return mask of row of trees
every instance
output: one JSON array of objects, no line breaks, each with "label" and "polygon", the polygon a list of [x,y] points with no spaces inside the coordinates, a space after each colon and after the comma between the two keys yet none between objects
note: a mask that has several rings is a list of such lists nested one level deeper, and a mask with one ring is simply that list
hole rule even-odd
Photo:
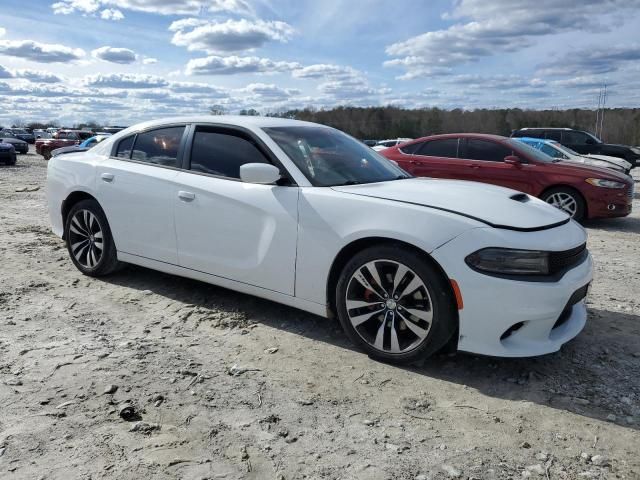
[{"label": "row of trees", "polygon": [[[498,134],[508,136],[515,129],[526,127],[567,127],[594,132],[596,111],[580,109],[558,110],[484,109],[470,111],[458,109],[446,110],[437,108],[415,109],[403,109],[389,106],[364,108],[354,107],[339,107],[328,110],[302,109],[276,113],[269,115],[315,122],[332,126],[361,139],[379,139],[403,137],[416,138],[432,134],[469,132]],[[632,108],[605,110],[602,138],[605,142],[633,145],[640,145],[640,109]]]}]

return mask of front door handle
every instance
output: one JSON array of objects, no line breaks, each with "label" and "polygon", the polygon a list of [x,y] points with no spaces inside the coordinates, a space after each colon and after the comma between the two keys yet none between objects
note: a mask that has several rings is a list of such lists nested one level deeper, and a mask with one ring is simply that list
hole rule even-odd
[{"label": "front door handle", "polygon": [[481,167],[480,165],[476,164],[471,164],[470,167],[476,169],[480,169]]},{"label": "front door handle", "polygon": [[412,165],[422,165],[422,162],[420,161],[415,160],[411,160],[409,163]]},{"label": "front door handle", "polygon": [[109,183],[113,181],[114,179],[114,175],[110,173],[102,173],[101,175],[101,179],[104,181]]},{"label": "front door handle", "polygon": [[179,191],[178,193],[178,197],[182,200],[188,202],[192,202],[195,198],[195,194],[191,192],[183,191]]}]

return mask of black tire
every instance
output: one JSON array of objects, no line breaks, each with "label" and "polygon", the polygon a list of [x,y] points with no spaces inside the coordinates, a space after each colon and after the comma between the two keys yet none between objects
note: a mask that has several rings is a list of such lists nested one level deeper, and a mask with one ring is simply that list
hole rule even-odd
[{"label": "black tire", "polygon": [[558,195],[571,197],[575,203],[575,212],[573,213],[561,208],[572,216],[573,219],[579,222],[584,220],[587,212],[585,199],[577,190],[567,187],[557,187],[548,190],[542,194],[540,198],[544,201],[560,208],[559,206],[555,205],[553,199],[558,197]]},{"label": "black tire", "polygon": [[[335,300],[336,308],[341,325],[350,339],[368,353],[370,357],[388,362],[399,363],[409,363],[425,359],[444,347],[457,329],[457,313],[455,301],[448,281],[434,265],[418,253],[412,251],[401,245],[386,244],[368,248],[356,254],[344,267],[337,284]],[[400,266],[394,264],[401,265],[410,269],[409,274],[397,275],[414,279],[416,275],[428,292],[428,301],[422,303],[429,303],[432,316],[431,323],[409,322],[408,317],[416,318],[404,308],[404,316],[402,303],[412,301],[414,296],[423,296],[421,286],[410,295],[401,294],[396,304],[392,299],[392,294],[397,292],[403,282],[399,281],[396,288],[395,274],[389,272],[388,268],[396,268],[396,274],[400,273]],[[353,276],[371,262],[379,262],[374,264],[382,283],[387,283],[390,288],[383,288],[393,305],[389,308],[388,303],[376,303],[376,306],[347,309],[348,294],[353,297],[348,301],[353,301],[354,288],[364,290],[366,295],[372,293],[381,299],[381,296],[369,289],[365,289]],[[397,342],[401,335],[410,336],[419,323],[426,331],[425,325],[430,325],[427,335],[420,339],[416,334],[416,344],[407,342],[408,346],[395,354],[390,336],[393,329]],[[348,314],[370,308],[384,308],[384,313],[371,312],[371,316],[356,327]],[[364,338],[365,334],[375,330],[382,337],[383,349],[377,348]],[[390,345],[387,352],[384,347],[385,342]],[[363,317],[369,316],[369,311],[365,310]],[[407,328],[408,322],[414,328]],[[404,288],[411,284],[408,280]],[[352,288],[351,282],[356,282]]]},{"label": "black tire", "polygon": [[51,157],[51,151],[47,149],[43,149],[45,150],[42,150],[42,155],[45,160],[49,160]]},{"label": "black tire", "polygon": [[[74,264],[83,274],[94,277],[104,276],[112,273],[121,267],[121,263],[117,259],[116,248],[106,216],[97,201],[90,199],[79,202],[72,206],[65,220],[65,237],[70,258]],[[79,242],[87,242],[86,247]],[[84,220],[87,218],[91,219],[92,214],[93,220]]]}]

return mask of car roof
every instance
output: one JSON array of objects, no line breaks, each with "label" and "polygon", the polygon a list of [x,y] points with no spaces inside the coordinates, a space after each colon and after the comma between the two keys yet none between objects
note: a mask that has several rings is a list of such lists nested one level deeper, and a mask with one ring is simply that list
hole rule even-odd
[{"label": "car roof", "polygon": [[559,130],[572,131],[576,130],[571,128],[565,127],[522,127],[524,128],[516,129],[520,131],[533,130]]},{"label": "car roof", "polygon": [[127,131],[136,131],[150,128],[156,126],[161,126],[169,124],[184,123],[195,123],[224,124],[234,126],[256,127],[259,128],[294,126],[326,126],[315,123],[297,120],[274,117],[251,116],[231,115],[201,115],[199,116],[186,116],[168,117],[150,121],[139,123],[128,128]]},{"label": "car roof", "polygon": [[418,141],[433,140],[437,139],[456,138],[471,138],[491,140],[497,141],[501,141],[508,140],[509,137],[491,134],[473,133],[453,133],[449,134],[441,134],[422,137],[415,140]]}]

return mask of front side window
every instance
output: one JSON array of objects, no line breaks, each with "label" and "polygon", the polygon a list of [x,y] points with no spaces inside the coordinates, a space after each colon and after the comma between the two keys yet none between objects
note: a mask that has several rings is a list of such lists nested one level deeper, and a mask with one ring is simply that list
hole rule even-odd
[{"label": "front side window", "polygon": [[512,150],[498,143],[486,140],[476,139],[467,139],[464,158],[468,159],[486,161],[503,162],[505,157],[512,154]]},{"label": "front side window", "polygon": [[157,129],[140,133],[136,137],[131,156],[132,160],[163,166],[178,167],[178,152],[184,131],[184,126]]},{"label": "front side window", "polygon": [[458,139],[453,138],[449,139],[433,140],[424,143],[421,149],[417,153],[418,155],[451,158],[457,158],[458,154]]},{"label": "front side window", "polygon": [[409,155],[417,154],[418,151],[422,146],[424,142],[414,142],[416,143],[406,144],[402,145],[399,149],[402,153]]},{"label": "front side window", "polygon": [[572,145],[586,145],[587,143],[588,136],[582,132],[570,131],[564,131],[563,134],[563,142]]},{"label": "front side window", "polygon": [[333,186],[380,182],[412,177],[399,167],[360,142],[344,133],[327,127],[302,126],[300,127],[272,127],[263,129],[271,138],[287,155],[314,186]]},{"label": "front side window", "polygon": [[249,140],[230,132],[226,132],[214,129],[198,128],[194,135],[191,157],[191,170],[208,174],[236,179],[240,179],[240,166],[249,163],[270,163],[258,148]]}]

